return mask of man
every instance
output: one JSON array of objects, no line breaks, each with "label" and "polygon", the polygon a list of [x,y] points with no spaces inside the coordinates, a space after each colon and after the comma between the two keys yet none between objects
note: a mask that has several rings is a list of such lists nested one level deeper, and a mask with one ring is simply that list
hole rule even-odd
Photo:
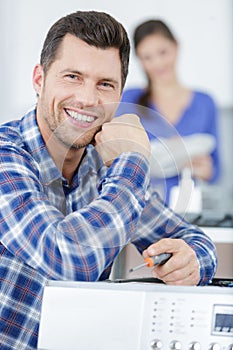
[{"label": "man", "polygon": [[37,105],[20,120],[2,125],[0,129],[1,155],[0,169],[1,193],[0,216],[0,337],[1,349],[36,349],[43,289],[48,279],[90,281],[104,280],[109,276],[112,264],[123,247],[132,242],[145,257],[166,252],[173,253],[167,264],[154,268],[154,275],[168,284],[184,285],[207,284],[216,270],[215,247],[209,238],[196,227],[189,225],[162,204],[157,194],[148,188],[149,176],[148,160],[150,152],[149,141],[136,115],[125,115],[112,120],[121,96],[128,70],[129,44],[127,35],[121,24],[105,13],[79,11],[58,20],[51,28],[46,38],[41,55],[41,62],[34,67],[33,84],[38,97]]}]

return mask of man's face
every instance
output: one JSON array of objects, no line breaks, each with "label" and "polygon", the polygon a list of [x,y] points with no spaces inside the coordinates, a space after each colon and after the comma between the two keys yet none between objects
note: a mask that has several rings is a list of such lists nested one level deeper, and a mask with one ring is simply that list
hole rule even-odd
[{"label": "man's face", "polygon": [[37,118],[44,138],[48,140],[52,133],[63,144],[70,148],[80,148],[84,147],[91,142],[96,132],[100,129],[102,124],[111,120],[113,116],[121,97],[121,64],[118,49],[114,48],[104,49],[100,49],[89,45],[74,36],[67,34],[64,38],[61,44],[55,61],[53,62],[45,75],[41,66],[37,65],[34,70],[33,79],[34,86],[38,96]]}]

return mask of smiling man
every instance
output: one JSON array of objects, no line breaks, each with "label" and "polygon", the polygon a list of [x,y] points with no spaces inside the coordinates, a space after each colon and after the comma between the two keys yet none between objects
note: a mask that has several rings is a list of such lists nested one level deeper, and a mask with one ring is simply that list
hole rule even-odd
[{"label": "smiling man", "polygon": [[82,281],[94,281],[108,279],[114,260],[123,248],[131,241],[145,257],[166,252],[172,253],[171,259],[165,264],[154,268],[153,274],[168,284],[184,285],[207,284],[216,271],[216,252],[212,241],[199,229],[184,221],[163,204],[158,195],[149,188],[149,166],[150,144],[146,133],[136,115],[125,115],[112,119],[119,103],[127,75],[129,56],[129,41],[123,26],[108,14],[92,11],[79,11],[59,19],[50,29],[44,43],[40,63],[35,66],[33,73],[33,84],[38,97],[37,105],[17,121],[10,122],[0,127],[0,186],[1,192],[0,215],[0,335],[1,350],[18,349],[36,349],[43,291],[48,279]]},{"label": "smiling man", "polygon": [[63,39],[57,53],[57,59],[51,65],[47,73],[44,73],[43,63],[35,67],[33,76],[34,86],[39,96],[39,101],[37,111],[37,118],[39,125],[43,131],[43,135],[47,135],[46,140],[54,132],[57,138],[68,147],[82,149],[89,144],[103,123],[108,122],[112,119],[114,103],[110,109],[108,105],[119,100],[122,88],[121,75],[121,65],[118,48],[101,49],[90,45],[71,34],[67,34]]}]

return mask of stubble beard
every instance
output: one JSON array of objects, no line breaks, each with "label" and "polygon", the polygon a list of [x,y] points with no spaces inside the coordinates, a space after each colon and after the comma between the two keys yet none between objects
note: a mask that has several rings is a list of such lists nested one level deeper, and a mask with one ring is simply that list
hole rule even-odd
[{"label": "stubble beard", "polygon": [[76,138],[75,137],[74,141],[67,141],[67,138],[62,135],[59,129],[59,127],[54,130],[53,132],[56,137],[66,148],[76,150],[84,148],[89,145],[89,144],[94,143],[94,139],[96,134],[97,133],[101,130],[101,126],[97,127],[95,127],[95,128],[85,133],[85,132]]},{"label": "stubble beard", "polygon": [[87,131],[74,131],[71,127],[70,123],[66,120],[62,121],[62,112],[60,111],[56,114],[50,115],[47,110],[47,113],[43,114],[45,115],[45,121],[53,137],[54,137],[65,147],[70,150],[76,150],[84,148],[91,143],[94,142],[94,138],[96,134],[100,131],[102,126],[97,126]]}]

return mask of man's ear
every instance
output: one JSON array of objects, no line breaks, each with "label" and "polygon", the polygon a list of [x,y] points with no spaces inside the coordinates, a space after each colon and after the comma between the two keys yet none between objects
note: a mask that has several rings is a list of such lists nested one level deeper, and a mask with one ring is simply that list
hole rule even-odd
[{"label": "man's ear", "polygon": [[33,74],[33,85],[36,92],[39,97],[40,95],[41,89],[42,89],[44,74],[42,66],[39,64],[38,64],[34,67]]}]

